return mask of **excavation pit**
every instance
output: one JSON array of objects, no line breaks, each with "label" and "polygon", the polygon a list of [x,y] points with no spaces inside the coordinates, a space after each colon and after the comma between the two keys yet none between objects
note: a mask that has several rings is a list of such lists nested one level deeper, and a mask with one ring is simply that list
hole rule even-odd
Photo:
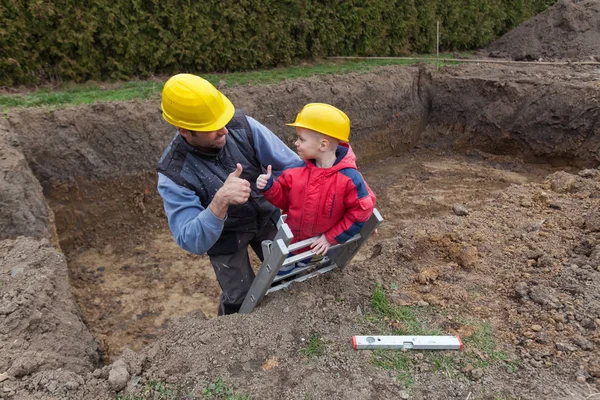
[{"label": "excavation pit", "polygon": [[[284,339],[299,340],[298,326],[288,333],[283,327],[299,323],[291,314],[307,315],[313,305],[324,329],[346,323],[347,315],[321,316],[321,293],[345,299],[327,307],[335,309],[352,301],[348,313],[366,305],[354,299],[368,296],[373,281],[391,276],[407,299],[436,298],[441,308],[453,303],[489,318],[498,328],[515,318],[499,302],[512,310],[513,289],[483,299],[491,314],[474,307],[468,296],[484,296],[480,290],[493,291],[492,275],[503,270],[491,268],[503,258],[538,264],[552,272],[552,263],[544,264],[542,254],[531,254],[531,260],[517,258],[520,248],[505,247],[501,258],[492,244],[514,230],[523,242],[550,227],[572,229],[562,218],[536,227],[538,215],[552,221],[551,210],[568,210],[576,196],[554,201],[552,207],[537,208],[562,183],[589,205],[597,199],[594,189],[583,191],[578,171],[597,168],[600,158],[599,79],[595,69],[469,66],[438,70],[428,67],[382,68],[368,74],[305,79],[277,84],[223,90],[235,105],[270,128],[290,145],[294,131],[284,127],[307,102],[319,101],[334,104],[348,113],[353,124],[351,141],[364,176],[378,196],[377,206],[385,219],[377,236],[345,272],[270,298],[246,322],[260,331],[262,321],[283,320],[272,326]],[[23,110],[9,114],[2,147],[24,157],[16,162],[24,191],[3,234],[8,261],[16,260],[36,245],[17,237],[50,238],[57,250],[39,245],[62,268],[61,254],[65,254],[70,289],[60,288],[57,278],[45,304],[31,301],[31,308],[43,311],[36,317],[21,316],[29,325],[27,336],[16,331],[14,343],[48,340],[50,328],[38,329],[52,309],[69,303],[70,291],[78,307],[64,307],[83,320],[100,347],[95,347],[83,329],[69,330],[77,321],[65,318],[54,324],[64,335],[52,338],[58,353],[73,349],[63,359],[49,356],[32,365],[22,361],[23,349],[8,347],[1,369],[21,371],[22,376],[53,367],[84,373],[120,358],[129,348],[142,353],[162,341],[179,342],[180,351],[194,352],[201,338],[186,348],[197,327],[179,327],[175,338],[172,329],[190,314],[193,321],[214,318],[220,291],[207,257],[189,254],[179,248],[171,237],[156,186],[155,164],[175,131],[161,119],[158,101],[138,103],[101,104],[62,110]],[[231,344],[217,326],[239,323],[239,315],[201,326],[198,332],[211,333],[214,343],[230,348],[258,349],[250,360],[231,361],[244,372],[269,356],[269,345],[235,330]],[[470,262],[461,251],[466,233],[485,261],[482,270],[448,270]],[[486,232],[481,215],[489,213],[490,225],[501,223],[493,218],[507,210],[523,212],[515,221],[505,218],[506,233],[498,228],[496,240]],[[593,267],[595,242],[593,230],[583,222],[576,227],[590,235],[577,249]],[[170,376],[188,365],[181,358],[152,367]],[[12,267],[17,280],[28,276],[27,267]],[[469,210],[473,223],[452,209],[457,205]],[[510,330],[499,330],[502,338],[511,343]],[[45,203],[49,207],[34,218],[28,210],[42,210]],[[228,360],[237,358],[215,344]],[[499,282],[512,282],[512,278],[493,276]],[[13,331],[3,328],[2,334],[9,337]],[[5,281],[10,272],[0,276]]]}]

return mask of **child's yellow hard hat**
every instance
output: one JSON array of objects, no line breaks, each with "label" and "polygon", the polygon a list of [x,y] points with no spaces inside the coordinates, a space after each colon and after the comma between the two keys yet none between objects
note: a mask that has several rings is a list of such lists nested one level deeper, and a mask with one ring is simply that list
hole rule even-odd
[{"label": "child's yellow hard hat", "polygon": [[339,140],[345,142],[349,142],[350,126],[350,121],[348,117],[345,113],[333,106],[323,103],[310,103],[305,105],[298,115],[294,123],[286,124],[288,126],[307,128]]}]

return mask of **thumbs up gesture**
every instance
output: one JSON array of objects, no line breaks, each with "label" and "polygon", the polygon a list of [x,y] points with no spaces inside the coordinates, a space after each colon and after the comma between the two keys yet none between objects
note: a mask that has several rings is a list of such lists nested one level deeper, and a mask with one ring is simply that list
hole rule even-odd
[{"label": "thumbs up gesture", "polygon": [[257,178],[256,185],[259,190],[263,190],[266,186],[272,174],[272,166],[268,165],[266,174],[262,174]]},{"label": "thumbs up gesture", "polygon": [[247,180],[240,178],[243,170],[242,166],[238,163],[236,166],[236,170],[229,174],[222,187],[218,190],[217,194],[228,204],[245,204],[251,194],[251,188],[250,184]]}]

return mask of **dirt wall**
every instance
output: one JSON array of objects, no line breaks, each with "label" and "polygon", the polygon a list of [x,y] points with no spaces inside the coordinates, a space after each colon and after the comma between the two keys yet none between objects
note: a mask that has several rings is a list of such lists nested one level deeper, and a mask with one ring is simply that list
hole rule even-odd
[{"label": "dirt wall", "polygon": [[527,66],[474,66],[467,68],[447,68],[444,74],[435,74],[430,71],[425,81],[427,95],[431,102],[428,121],[429,126],[423,137],[437,138],[458,150],[478,148],[496,154],[509,154],[518,155],[529,161],[550,162],[555,165],[596,166],[600,160],[600,76],[594,68],[568,69],[553,67],[531,69]]},{"label": "dirt wall", "polygon": [[36,237],[50,237],[49,228],[49,209],[42,193],[41,186],[29,167],[12,132],[5,120],[0,120],[0,171],[0,218],[0,239],[15,238],[22,235]]},{"label": "dirt wall", "polygon": [[[438,74],[433,67],[385,67],[368,74],[354,74],[309,78],[269,85],[222,88],[235,105],[264,124],[289,143],[293,142],[294,130],[284,125],[293,120],[303,105],[309,102],[324,102],[334,104],[348,114],[352,123],[351,140],[359,157],[366,161],[393,154],[398,146],[407,148],[424,140],[447,138],[456,143],[476,141],[476,145],[546,158],[562,157],[587,162],[599,161],[597,131],[600,127],[598,106],[599,98],[598,72],[591,68],[541,68],[468,65],[443,69]],[[87,180],[121,177],[153,170],[157,159],[174,133],[174,129],[161,119],[159,101],[146,102],[108,103],[58,110],[24,110],[11,113],[8,118],[17,143],[44,189],[80,179]]]}]

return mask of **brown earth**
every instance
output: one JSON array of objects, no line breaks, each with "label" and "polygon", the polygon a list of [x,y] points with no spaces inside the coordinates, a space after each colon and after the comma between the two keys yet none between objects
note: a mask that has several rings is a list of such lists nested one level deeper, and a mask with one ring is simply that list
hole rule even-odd
[{"label": "brown earth", "polygon": [[515,28],[492,43],[480,53],[486,56],[504,58],[509,58],[519,61],[533,61],[567,59],[574,61],[600,61],[600,0],[559,0],[556,4]]},{"label": "brown earth", "polygon": [[[307,101],[331,102],[347,112],[353,124],[352,141],[365,177],[378,196],[377,206],[386,221],[348,267],[270,295],[252,314],[214,318],[219,290],[206,258],[188,254],[176,246],[170,236],[155,184],[154,164],[174,132],[160,117],[158,102],[109,103],[58,110],[31,109],[11,112],[0,123],[0,297],[0,399],[115,398],[120,390],[132,396],[157,381],[182,390],[178,398],[202,398],[202,389],[219,379],[228,387],[254,398],[308,399],[593,398],[600,388],[600,86],[600,74],[592,67],[509,67],[472,65],[435,70],[429,67],[387,67],[368,73],[295,80],[280,84],[223,89],[230,99],[290,143],[293,131],[284,126]],[[382,334],[410,326],[411,318],[374,318],[371,297],[378,283],[389,301],[416,315],[422,325],[464,338],[464,352],[402,352],[400,372],[382,367],[399,353],[352,350],[352,335]],[[310,353],[316,337],[321,351]]]}]

